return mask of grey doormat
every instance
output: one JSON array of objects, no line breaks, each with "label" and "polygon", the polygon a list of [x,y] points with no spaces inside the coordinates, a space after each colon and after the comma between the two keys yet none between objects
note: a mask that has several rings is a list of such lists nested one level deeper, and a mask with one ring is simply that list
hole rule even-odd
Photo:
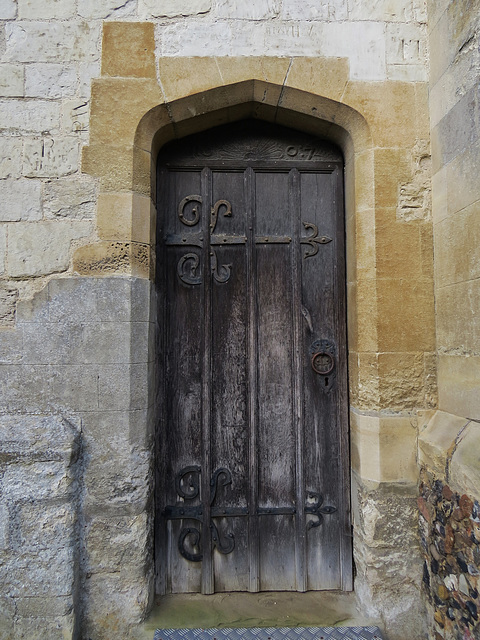
[{"label": "grey doormat", "polygon": [[378,627],[295,627],[291,628],[233,628],[211,629],[157,629],[154,636],[154,640],[384,640]]}]

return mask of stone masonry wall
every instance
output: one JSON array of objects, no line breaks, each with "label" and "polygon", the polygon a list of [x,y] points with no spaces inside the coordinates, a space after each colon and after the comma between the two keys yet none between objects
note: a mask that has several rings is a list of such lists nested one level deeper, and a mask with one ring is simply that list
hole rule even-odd
[{"label": "stone masonry wall", "polygon": [[77,623],[75,605],[78,596],[82,484],[82,468],[80,434],[78,428],[60,417],[52,416],[2,415],[0,422],[0,639],[6,640],[35,637],[39,640],[73,637]]},{"label": "stone masonry wall", "polygon": [[257,0],[251,5],[240,0],[77,0],[0,0],[0,324],[12,326],[16,299],[40,290],[46,279],[60,273],[72,273],[71,250],[94,239],[96,235],[95,212],[98,188],[95,180],[79,172],[81,147],[88,141],[91,80],[100,74],[102,24],[104,20],[150,20],[156,25],[156,55],[164,57],[189,56],[288,56],[293,55],[345,57],[349,59],[351,78],[361,81],[426,81],[426,11],[424,0],[331,0],[321,3],[296,0]]},{"label": "stone masonry wall", "polygon": [[[185,0],[0,0],[0,411],[18,439],[19,458],[7,464],[24,478],[37,471],[56,509],[78,509],[55,528],[50,550],[42,536],[50,530],[47,504],[45,528],[30,528],[43,495],[32,496],[27,485],[4,484],[0,505],[20,505],[11,511],[25,515],[25,528],[10,519],[8,531],[0,530],[0,541],[8,564],[29,560],[39,571],[37,582],[28,576],[19,594],[10,573],[5,574],[0,624],[6,639],[28,636],[33,626],[51,640],[135,638],[152,600],[152,499],[156,323],[151,252],[154,241],[150,175],[152,138],[136,139],[138,123],[149,110],[162,106],[150,125],[167,130],[170,138],[186,133],[195,116],[215,111],[212,94],[234,100],[236,83],[245,80],[266,92],[254,99],[282,115],[290,126],[318,116],[319,101],[310,109],[310,96],[322,96],[324,111],[346,105],[342,127],[348,128],[348,117],[363,122],[357,137],[364,145],[347,167],[346,197],[348,250],[351,399],[358,413],[352,419],[354,465],[356,472],[354,535],[358,572],[356,590],[384,620],[390,640],[404,637],[421,606],[417,596],[422,571],[416,552],[413,500],[417,478],[416,458],[417,410],[435,406],[429,150],[426,83],[428,77],[426,8],[423,0]],[[59,441],[57,425],[78,424],[83,463],[65,462],[57,471],[63,483],[58,497],[52,487],[49,457],[41,467],[28,456],[30,445],[19,436],[42,428],[54,459]],[[59,585],[41,562],[47,563],[53,548],[63,551],[67,558]],[[73,478],[82,469],[82,504],[72,500]],[[140,164],[141,180],[133,172],[134,163]],[[25,549],[18,547],[25,530]]]}]

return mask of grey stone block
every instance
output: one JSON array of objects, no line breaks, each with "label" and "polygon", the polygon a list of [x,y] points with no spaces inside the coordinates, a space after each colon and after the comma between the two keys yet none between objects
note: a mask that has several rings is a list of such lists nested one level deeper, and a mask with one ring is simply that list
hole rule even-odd
[{"label": "grey stone block", "polygon": [[[7,465],[0,483],[1,490],[6,499],[18,503],[26,500],[65,499],[71,488],[72,478],[63,460],[56,462],[49,461],[33,462],[29,460],[27,464],[11,464]],[[42,513],[45,508],[42,504],[38,516]]]},{"label": "grey stone block", "polygon": [[33,640],[69,640],[73,638],[75,619],[73,612],[71,614],[52,619],[22,617],[15,621],[15,639]]},{"label": "grey stone block", "polygon": [[28,553],[32,550],[35,555],[41,550],[46,550],[54,555],[58,552],[63,552],[64,549],[70,549],[74,541],[76,518],[76,512],[72,505],[48,505],[37,503],[24,504],[20,509],[20,532],[22,553]]},{"label": "grey stone block", "polygon": [[77,426],[60,416],[22,415],[1,415],[0,420],[0,462],[23,461],[63,461],[64,465],[68,466],[77,459],[79,431]]},{"label": "grey stone block", "polygon": [[15,365],[0,365],[0,411],[9,413],[16,411],[28,413],[44,413],[50,410],[51,386],[49,366]]},{"label": "grey stone block", "polygon": [[14,618],[16,610],[14,599],[6,596],[0,596],[0,640],[13,640]]},{"label": "grey stone block", "polygon": [[133,364],[131,365],[104,365],[99,367],[98,372],[98,401],[100,410],[111,410],[122,411],[146,409],[149,404],[149,398],[148,394],[149,384],[149,364]]},{"label": "grey stone block", "polygon": [[98,410],[98,383],[99,369],[97,365],[55,365],[51,367],[52,383],[52,403],[60,407],[64,407],[76,412],[81,411],[94,411]]},{"label": "grey stone block", "polygon": [[34,597],[21,597],[15,600],[17,616],[28,618],[36,618],[63,617],[71,614],[73,607],[72,599],[70,596],[50,597]]},{"label": "grey stone block", "polygon": [[12,328],[10,329],[0,331],[0,364],[17,364],[23,361],[24,354],[23,349],[23,332],[22,327]]}]

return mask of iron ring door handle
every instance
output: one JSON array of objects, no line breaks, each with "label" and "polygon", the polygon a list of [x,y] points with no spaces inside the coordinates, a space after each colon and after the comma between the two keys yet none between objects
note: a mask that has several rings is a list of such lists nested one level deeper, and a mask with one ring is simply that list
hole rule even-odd
[{"label": "iron ring door handle", "polygon": [[333,370],[335,365],[334,359],[332,355],[324,351],[320,351],[312,354],[311,364],[314,372],[320,375],[326,375],[330,374]]}]

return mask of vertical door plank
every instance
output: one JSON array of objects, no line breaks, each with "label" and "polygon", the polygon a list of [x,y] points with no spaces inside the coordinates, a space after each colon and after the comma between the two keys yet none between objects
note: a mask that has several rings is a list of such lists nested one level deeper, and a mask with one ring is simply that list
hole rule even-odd
[{"label": "vertical door plank", "polygon": [[[293,349],[293,334],[291,317],[293,289],[292,284],[292,244],[262,244],[256,245],[257,285],[258,366],[258,436],[259,478],[258,508],[295,507],[295,433],[293,425],[294,405],[292,371]],[[264,515],[259,517],[260,571],[260,590],[291,590],[296,588],[295,573],[295,530],[293,517],[286,515],[276,516]],[[257,237],[272,236],[292,236],[292,227],[289,209],[289,172],[259,172],[255,174],[255,208],[256,220],[255,229]]]},{"label": "vertical door plank", "polygon": [[[226,282],[212,281],[212,318],[211,322],[212,346],[212,465],[210,473],[220,468],[226,468],[231,474],[231,485],[219,486],[213,506],[247,508],[249,475],[248,455],[249,451],[247,391],[247,327],[248,317],[245,302],[247,298],[247,285],[246,244],[212,245],[216,256],[220,279],[226,276],[226,264],[231,274]],[[235,544],[234,551],[226,555],[214,550],[215,591],[239,591],[248,590],[249,582],[248,544],[248,522],[246,517],[214,518],[221,539],[233,533]],[[246,232],[244,171],[213,171],[212,176],[212,205],[226,199],[231,206],[231,216],[225,204],[220,207],[214,235],[243,238]]]}]

